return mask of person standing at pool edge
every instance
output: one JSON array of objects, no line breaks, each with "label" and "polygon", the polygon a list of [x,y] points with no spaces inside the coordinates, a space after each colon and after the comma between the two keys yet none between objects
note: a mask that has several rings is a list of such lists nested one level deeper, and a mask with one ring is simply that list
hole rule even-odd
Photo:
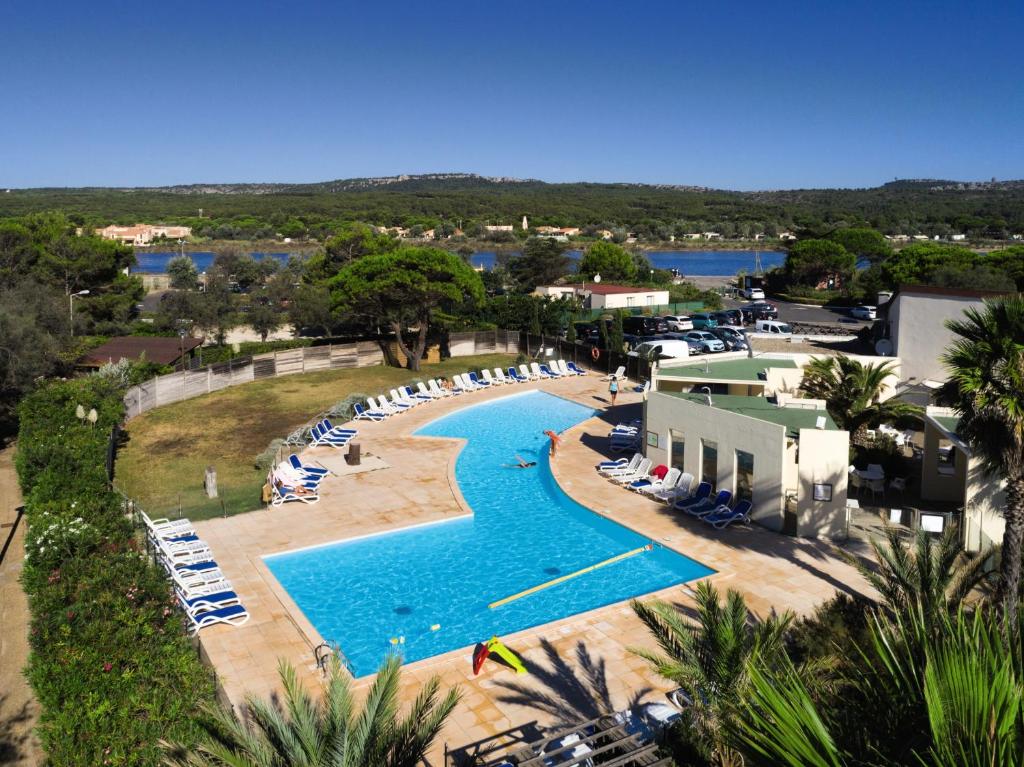
[{"label": "person standing at pool edge", "polygon": [[550,450],[549,455],[553,457],[556,453],[557,447],[560,441],[560,437],[552,430],[546,430],[542,433],[550,438]]},{"label": "person standing at pool edge", "polygon": [[613,377],[610,382],[609,386],[609,390],[611,402],[611,406],[615,405],[617,395],[619,386],[617,378]]}]

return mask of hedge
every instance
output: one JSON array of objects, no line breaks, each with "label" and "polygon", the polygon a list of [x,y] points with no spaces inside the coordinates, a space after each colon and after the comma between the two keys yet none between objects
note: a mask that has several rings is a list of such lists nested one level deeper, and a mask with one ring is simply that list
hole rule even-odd
[{"label": "hedge", "polygon": [[[160,739],[191,742],[198,705],[214,699],[211,673],[200,664],[163,573],[151,563],[138,541],[118,497],[109,487],[105,466],[110,429],[123,418],[121,391],[98,376],[52,384],[28,396],[21,404],[17,467],[25,502],[26,533],[23,581],[31,612],[30,655],[26,675],[42,708],[38,733],[52,765],[153,765],[161,762]],[[97,424],[79,421],[75,414],[77,405],[98,410]]]}]

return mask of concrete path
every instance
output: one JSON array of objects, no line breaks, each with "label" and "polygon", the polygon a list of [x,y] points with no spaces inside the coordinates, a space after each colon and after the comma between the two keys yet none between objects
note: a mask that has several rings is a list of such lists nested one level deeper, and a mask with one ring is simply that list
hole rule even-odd
[{"label": "concrete path", "polygon": [[28,659],[28,604],[19,581],[22,568],[25,519],[17,520],[21,497],[13,464],[14,448],[0,450],[0,547],[7,546],[0,567],[0,764],[23,766],[43,764],[43,753],[32,731],[38,716],[38,706],[22,673]]}]

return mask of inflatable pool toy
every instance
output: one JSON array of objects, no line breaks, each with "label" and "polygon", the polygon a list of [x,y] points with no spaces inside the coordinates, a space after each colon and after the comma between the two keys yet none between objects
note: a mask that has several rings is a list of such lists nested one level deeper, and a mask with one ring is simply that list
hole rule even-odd
[{"label": "inflatable pool toy", "polygon": [[485,643],[478,644],[473,655],[473,667],[474,675],[478,674],[484,662],[492,652],[507,663],[518,674],[526,674],[527,670],[518,656],[506,647],[495,635]]}]

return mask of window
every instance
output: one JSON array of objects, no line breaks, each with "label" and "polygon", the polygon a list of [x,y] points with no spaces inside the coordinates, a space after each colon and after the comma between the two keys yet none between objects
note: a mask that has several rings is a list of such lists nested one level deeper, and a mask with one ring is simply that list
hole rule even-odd
[{"label": "window", "polygon": [[939,474],[948,476],[954,475],[956,471],[955,464],[957,450],[951,441],[944,438],[939,438],[937,448],[937,470]]},{"label": "window", "polygon": [[747,500],[752,502],[752,496],[754,473],[754,455],[741,450],[736,450],[736,467],[735,496],[737,501]]},{"label": "window", "polygon": [[653,295],[650,295],[646,296],[646,301],[647,305],[651,306],[654,305],[654,297]]},{"label": "window", "polygon": [[685,450],[685,438],[683,433],[675,430],[670,430],[670,462],[672,468],[677,468],[685,472],[684,460]]},{"label": "window", "polygon": [[635,296],[627,296],[626,300],[627,302],[627,306],[631,307],[635,305]]},{"label": "window", "polygon": [[702,440],[702,456],[701,481],[710,483],[713,487],[717,482],[717,442],[708,440]]}]

